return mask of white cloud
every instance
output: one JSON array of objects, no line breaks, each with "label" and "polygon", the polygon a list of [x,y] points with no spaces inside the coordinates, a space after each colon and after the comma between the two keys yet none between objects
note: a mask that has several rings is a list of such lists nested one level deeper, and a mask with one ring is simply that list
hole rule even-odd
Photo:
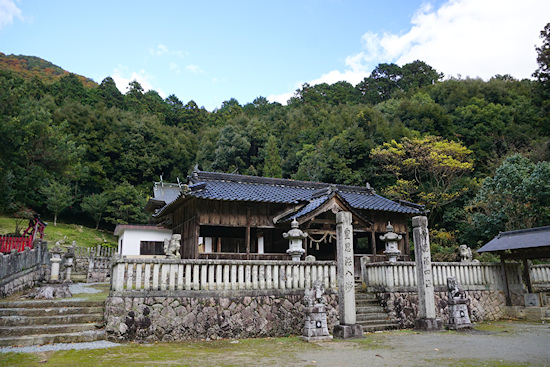
[{"label": "white cloud", "polygon": [[370,64],[371,68],[382,62],[394,62],[401,65],[420,59],[446,75],[459,75],[488,79],[497,74],[510,74],[517,78],[529,78],[537,66],[535,45],[540,44],[539,34],[549,20],[550,2],[546,0],[528,0],[521,2],[510,0],[452,0],[437,9],[422,7],[411,20],[412,28],[406,33],[400,35],[392,34],[385,34],[374,37],[368,33],[362,39],[374,40],[371,49],[381,48],[375,53],[381,58],[372,64],[373,60],[365,57],[359,59],[366,64]]},{"label": "white cloud", "polygon": [[191,64],[187,65],[185,67],[186,70],[196,74],[202,73],[201,74],[204,72],[199,66]]},{"label": "white cloud", "polygon": [[[448,76],[479,77],[486,79],[498,74],[509,74],[518,79],[529,78],[537,67],[535,45],[541,45],[540,32],[550,20],[550,0],[539,0],[450,0],[436,10],[428,4],[421,7],[411,20],[411,27],[409,31],[399,34],[366,32],[361,39],[361,51],[346,57],[344,71],[333,70],[308,83],[312,85],[326,82],[330,84],[343,80],[356,84],[369,75],[378,64],[392,62],[401,65],[417,60],[421,60]],[[285,103],[295,92],[267,97],[271,101]]]},{"label": "white cloud", "polygon": [[13,23],[14,18],[18,18],[23,21],[22,10],[17,7],[16,3],[12,0],[0,0],[0,29],[7,25],[9,25]]},{"label": "white cloud", "polygon": [[155,48],[151,48],[150,50],[150,54],[157,57],[162,56],[168,53],[169,52],[167,47],[164,45],[160,44]]},{"label": "white cloud", "polygon": [[141,85],[145,92],[151,90],[155,90],[162,98],[166,98],[167,94],[161,89],[153,87],[152,81],[154,81],[154,77],[146,73],[145,70],[141,70],[138,72],[134,71],[130,71],[127,67],[120,65],[114,70],[112,77],[118,89],[123,93],[127,93],[129,83],[135,80]]}]

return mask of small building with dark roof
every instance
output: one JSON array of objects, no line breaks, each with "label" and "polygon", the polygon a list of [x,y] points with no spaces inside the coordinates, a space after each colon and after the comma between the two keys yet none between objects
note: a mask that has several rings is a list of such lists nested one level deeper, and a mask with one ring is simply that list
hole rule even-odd
[{"label": "small building with dark roof", "polygon": [[152,213],[156,221],[182,236],[181,254],[183,258],[224,259],[287,259],[288,241],[283,238],[283,233],[289,230],[291,221],[295,218],[303,231],[307,232],[306,255],[313,255],[319,260],[334,260],[336,255],[335,214],[339,211],[350,211],[353,216],[355,255],[383,259],[384,244],[378,237],[385,233],[388,222],[392,224],[395,232],[403,236],[399,246],[404,260],[410,259],[408,222],[410,217],[423,214],[422,207],[406,202],[396,202],[380,196],[369,186],[365,187],[250,176],[201,171],[196,168],[185,183],[171,184],[156,182],[154,186],[154,195],[145,208]]}]

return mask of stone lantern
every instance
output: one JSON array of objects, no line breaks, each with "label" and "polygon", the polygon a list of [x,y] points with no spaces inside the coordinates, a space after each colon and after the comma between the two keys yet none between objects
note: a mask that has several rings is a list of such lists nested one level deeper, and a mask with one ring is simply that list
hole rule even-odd
[{"label": "stone lantern", "polygon": [[302,245],[303,241],[307,236],[307,233],[299,229],[297,219],[296,221],[295,217],[291,223],[291,228],[287,233],[283,233],[283,237],[289,240],[289,249],[285,252],[292,256],[292,261],[300,261],[301,257],[305,252]]},{"label": "stone lantern", "polygon": [[380,235],[380,239],[385,242],[385,250],[383,253],[387,256],[390,263],[397,263],[397,257],[402,253],[398,248],[398,241],[402,239],[402,236],[395,233],[393,227],[389,221],[386,229],[387,233],[381,236]]}]

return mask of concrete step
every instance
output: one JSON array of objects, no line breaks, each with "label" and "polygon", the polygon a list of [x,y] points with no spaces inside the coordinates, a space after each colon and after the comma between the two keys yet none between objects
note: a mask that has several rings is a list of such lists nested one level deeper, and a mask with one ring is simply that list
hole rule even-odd
[{"label": "concrete step", "polygon": [[79,332],[96,330],[96,323],[86,323],[82,324],[78,323],[76,324],[36,325],[11,327],[7,326],[0,327],[0,337],[27,336],[31,335],[44,334],[78,333]]},{"label": "concrete step", "polygon": [[52,334],[41,334],[20,336],[0,337],[0,347],[9,346],[23,346],[38,345],[54,343],[65,343],[88,342],[103,340],[105,340],[105,330],[89,330],[85,331],[64,333]]},{"label": "concrete step", "polygon": [[73,314],[49,316],[25,316],[17,315],[3,316],[0,320],[0,326],[9,326],[13,327],[38,325],[67,324],[94,323],[99,323],[103,321],[103,313],[90,313],[88,314]]},{"label": "concrete step", "polygon": [[49,316],[67,315],[76,314],[103,314],[103,307],[61,307],[43,308],[45,309],[37,308],[27,308],[23,307],[15,308],[0,308],[0,317],[16,315],[23,316]]}]

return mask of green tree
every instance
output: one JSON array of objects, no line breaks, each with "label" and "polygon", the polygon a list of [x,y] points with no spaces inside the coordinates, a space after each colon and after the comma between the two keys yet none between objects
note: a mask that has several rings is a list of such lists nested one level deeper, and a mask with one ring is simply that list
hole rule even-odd
[{"label": "green tree", "polygon": [[540,95],[540,99],[544,101],[548,104],[550,104],[550,34],[550,23],[548,23],[540,33],[540,37],[542,40],[542,44],[540,47],[536,47],[538,68],[533,75],[537,80],[539,84]]},{"label": "green tree", "polygon": [[107,216],[105,220],[113,224],[142,224],[147,223],[149,216],[144,212],[144,208],[146,201],[139,191],[132,185],[127,182],[125,182],[112,189],[107,192],[108,202],[106,210]]},{"label": "green tree", "polygon": [[100,194],[93,194],[89,196],[84,197],[80,206],[83,211],[88,214],[93,218],[96,223],[96,231],[99,227],[99,225],[105,214],[109,200],[108,196],[105,192]]},{"label": "green tree", "polygon": [[473,242],[482,243],[488,241],[501,231],[506,231],[523,229],[550,224],[550,162],[545,161],[534,163],[520,154],[516,154],[507,158],[496,170],[494,176],[486,178],[483,182],[477,194],[469,207],[468,228],[465,237]]},{"label": "green tree", "polygon": [[40,192],[44,195],[45,199],[44,199],[46,206],[54,215],[54,226],[56,226],[57,222],[58,215],[66,209],[73,203],[75,199],[72,194],[72,190],[71,186],[61,183],[57,181],[51,181],[49,185],[40,188]]},{"label": "green tree", "polygon": [[282,178],[282,172],[281,159],[275,136],[270,135],[267,142],[265,149],[265,159],[263,169],[263,176],[266,177]]},{"label": "green tree", "polygon": [[251,145],[247,138],[241,134],[236,126],[228,125],[221,129],[219,138],[216,144],[215,153],[215,159],[212,163],[212,169],[228,172],[237,169],[243,172],[249,165],[249,160],[248,153]]}]

